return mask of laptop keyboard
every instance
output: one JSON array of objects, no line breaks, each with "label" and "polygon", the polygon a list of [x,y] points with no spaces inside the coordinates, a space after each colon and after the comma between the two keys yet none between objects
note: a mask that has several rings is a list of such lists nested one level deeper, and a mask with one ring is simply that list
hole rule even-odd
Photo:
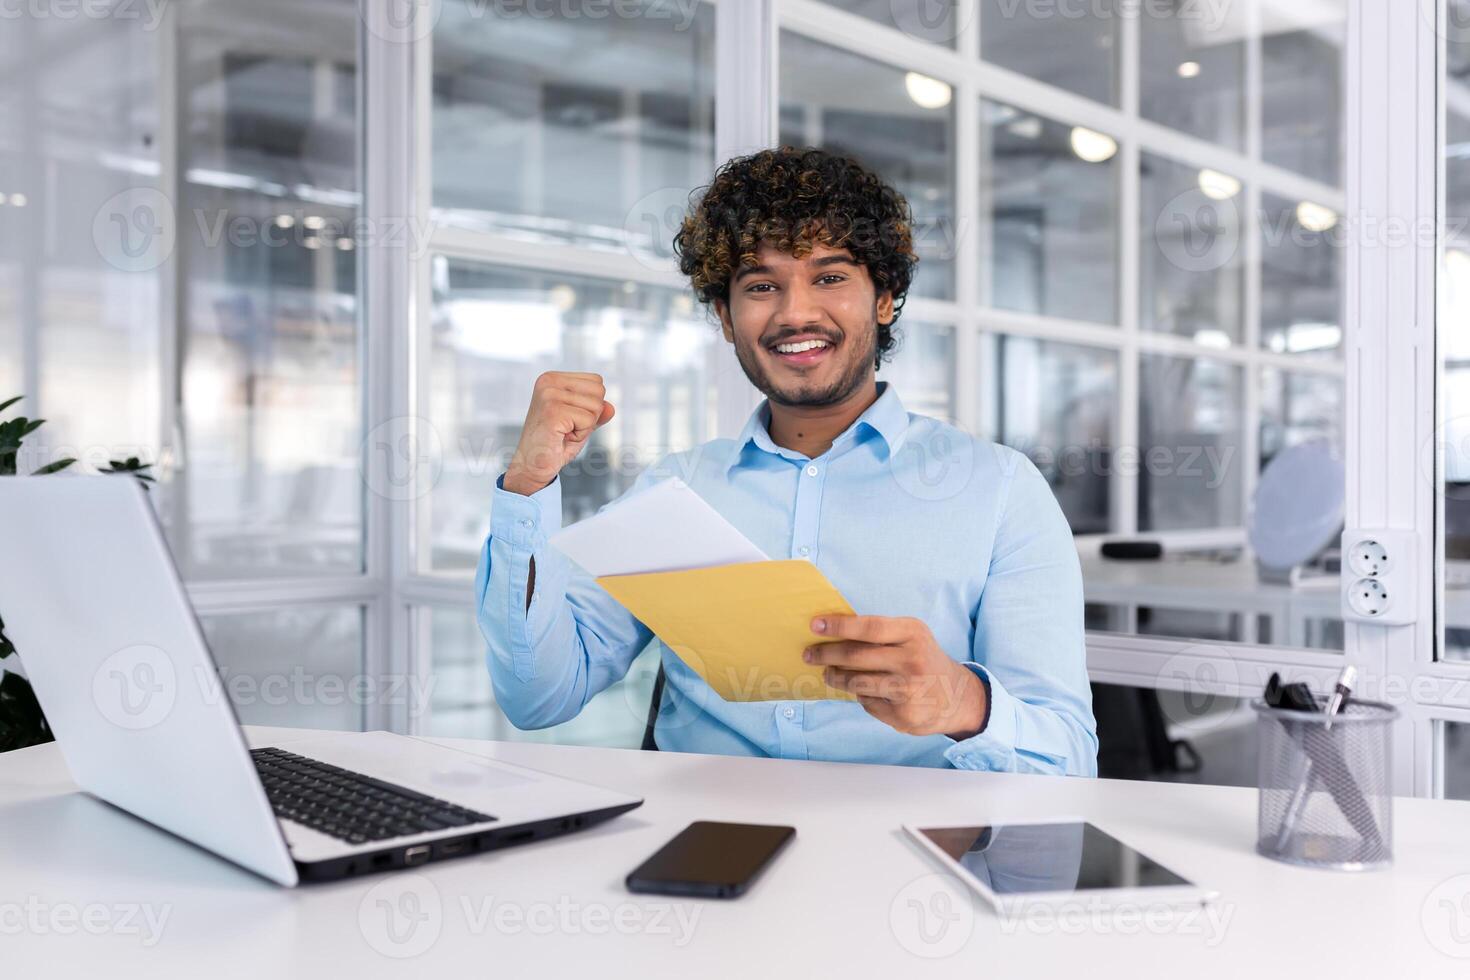
[{"label": "laptop keyboard", "polygon": [[351,844],[356,844],[492,821],[497,818],[374,778],[276,748],[262,748],[250,752],[275,814]]}]

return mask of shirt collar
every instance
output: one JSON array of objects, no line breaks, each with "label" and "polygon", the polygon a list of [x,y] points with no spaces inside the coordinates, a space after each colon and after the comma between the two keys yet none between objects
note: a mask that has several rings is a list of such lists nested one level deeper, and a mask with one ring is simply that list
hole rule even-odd
[{"label": "shirt collar", "polygon": [[[892,385],[887,381],[878,382],[879,396],[832,444],[834,449],[856,440],[869,431],[875,433],[883,440],[890,458],[896,453],[903,440],[909,421],[908,414]],[[762,451],[794,460],[804,457],[778,446],[771,440],[768,429],[770,405],[768,400],[763,400],[752,413],[736,438],[725,468],[726,474],[739,461],[746,447],[752,443]]]}]

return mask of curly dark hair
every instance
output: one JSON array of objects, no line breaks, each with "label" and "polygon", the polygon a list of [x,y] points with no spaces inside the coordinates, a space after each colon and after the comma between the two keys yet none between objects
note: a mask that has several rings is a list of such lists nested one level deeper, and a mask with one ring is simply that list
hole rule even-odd
[{"label": "curly dark hair", "polygon": [[676,233],[673,244],[681,272],[689,277],[698,298],[707,305],[718,299],[728,305],[730,281],[740,265],[757,265],[756,252],[762,243],[801,258],[811,253],[814,244],[846,249],[869,271],[878,291],[891,290],[894,304],[893,319],[878,326],[875,366],[879,366],[898,344],[894,328],[911,284],[917,258],[912,241],[913,216],[906,198],[853,158],[818,149],[783,146],[732,159],[720,167]]}]

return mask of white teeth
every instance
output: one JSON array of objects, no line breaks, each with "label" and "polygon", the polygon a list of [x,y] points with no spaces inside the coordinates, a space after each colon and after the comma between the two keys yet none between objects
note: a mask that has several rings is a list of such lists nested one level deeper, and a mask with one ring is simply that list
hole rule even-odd
[{"label": "white teeth", "polygon": [[793,353],[799,353],[815,349],[824,348],[829,346],[827,342],[820,340],[809,340],[803,342],[784,344],[779,344],[775,347],[778,352],[790,354]]}]

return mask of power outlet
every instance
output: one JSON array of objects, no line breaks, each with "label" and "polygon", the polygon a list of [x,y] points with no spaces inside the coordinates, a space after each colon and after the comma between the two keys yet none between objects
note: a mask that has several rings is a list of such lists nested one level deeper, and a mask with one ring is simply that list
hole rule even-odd
[{"label": "power outlet", "polygon": [[1342,609],[1344,620],[1385,625],[1405,625],[1413,623],[1417,606],[1415,592],[1418,577],[1416,538],[1413,532],[1387,529],[1348,529],[1343,534],[1341,542],[1342,554],[1341,584]]},{"label": "power outlet", "polygon": [[1350,607],[1363,619],[1381,621],[1391,608],[1389,591],[1378,578],[1366,577],[1356,580],[1347,589],[1347,600]]}]

